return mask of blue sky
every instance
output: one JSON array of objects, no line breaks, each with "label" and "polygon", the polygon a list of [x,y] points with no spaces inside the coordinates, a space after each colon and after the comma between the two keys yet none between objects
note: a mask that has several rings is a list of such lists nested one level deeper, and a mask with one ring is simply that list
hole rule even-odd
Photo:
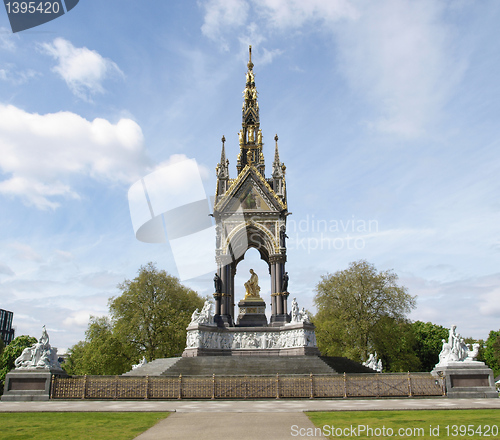
[{"label": "blue sky", "polygon": [[[140,266],[152,260],[172,275],[179,275],[169,244],[147,244],[135,239],[126,196],[131,185],[156,169],[184,157],[197,160],[207,196],[215,192],[215,166],[220,159],[221,137],[225,135],[231,175],[234,179],[248,47],[251,43],[268,174],[274,157],[274,134],[279,134],[280,159],[286,164],[289,212],[288,251],[289,290],[302,306],[313,311],[314,289],[322,275],[345,269],[352,260],[366,259],[380,270],[394,269],[411,294],[419,297],[411,318],[449,326],[455,323],[462,335],[483,338],[500,327],[500,180],[498,176],[500,161],[500,5],[497,1],[317,0],[201,0],[197,2],[152,1],[148,2],[82,0],[71,12],[47,24],[12,35],[6,13],[0,13],[0,307],[13,311],[17,334],[40,335],[42,325],[46,323],[53,345],[64,349],[83,339],[89,316],[106,314],[108,298],[118,294],[117,284],[136,275]],[[259,274],[264,295],[269,291],[265,264],[250,250],[237,272],[240,298],[250,266]],[[203,295],[212,294],[212,274],[183,281]]]}]

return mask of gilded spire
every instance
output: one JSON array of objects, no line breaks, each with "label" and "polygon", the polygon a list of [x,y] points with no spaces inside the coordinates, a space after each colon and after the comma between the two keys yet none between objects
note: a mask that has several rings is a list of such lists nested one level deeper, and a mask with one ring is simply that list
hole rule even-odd
[{"label": "gilded spire", "polygon": [[253,70],[254,65],[252,61],[252,46],[249,46],[249,60],[247,66],[245,88],[243,92],[244,101],[242,111],[242,128],[239,133],[239,138],[240,152],[237,164],[238,174],[243,169],[246,164],[254,164],[263,176],[265,167],[262,151],[262,131],[260,130],[259,109],[257,98],[257,90],[255,84],[255,78]]}]

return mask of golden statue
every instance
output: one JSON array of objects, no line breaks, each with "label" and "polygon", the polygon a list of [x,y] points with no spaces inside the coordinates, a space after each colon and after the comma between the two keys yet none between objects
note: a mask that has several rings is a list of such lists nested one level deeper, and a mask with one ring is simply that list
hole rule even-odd
[{"label": "golden statue", "polygon": [[258,278],[257,274],[252,270],[254,269],[250,269],[251,276],[249,280],[244,284],[246,290],[245,299],[261,299],[259,294],[260,290],[260,288],[258,284]]},{"label": "golden statue", "polygon": [[248,141],[249,143],[253,143],[254,141],[254,136],[255,130],[253,126],[250,126],[248,129]]},{"label": "golden statue", "polygon": [[247,150],[246,159],[247,157],[247,163],[250,165],[254,164],[253,163],[253,155],[251,150]]}]

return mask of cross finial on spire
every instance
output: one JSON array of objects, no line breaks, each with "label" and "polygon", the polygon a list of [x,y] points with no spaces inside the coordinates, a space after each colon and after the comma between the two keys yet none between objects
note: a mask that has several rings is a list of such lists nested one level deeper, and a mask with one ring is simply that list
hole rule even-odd
[{"label": "cross finial on spire", "polygon": [[251,55],[252,57],[252,47],[253,46],[249,45],[249,60],[248,67],[251,71],[254,65],[252,62]]}]

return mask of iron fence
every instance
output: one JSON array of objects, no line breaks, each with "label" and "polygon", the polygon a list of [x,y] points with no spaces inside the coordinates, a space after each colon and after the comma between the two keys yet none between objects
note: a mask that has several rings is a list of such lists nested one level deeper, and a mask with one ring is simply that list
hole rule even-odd
[{"label": "iron fence", "polygon": [[244,376],[153,376],[149,377],[99,376],[52,377],[51,399],[221,399],[310,398],[388,397],[436,396],[446,395],[442,378],[437,379],[428,373],[409,373],[405,374],[389,373],[383,374],[306,375]]}]

